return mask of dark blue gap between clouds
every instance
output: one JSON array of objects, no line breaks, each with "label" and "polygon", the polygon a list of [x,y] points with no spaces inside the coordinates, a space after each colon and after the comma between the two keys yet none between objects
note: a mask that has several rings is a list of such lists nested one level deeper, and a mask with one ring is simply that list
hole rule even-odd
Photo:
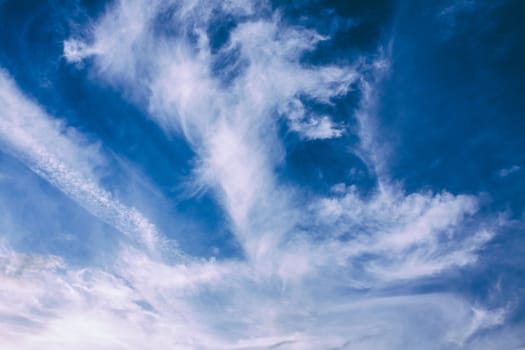
[{"label": "dark blue gap between clouds", "polygon": [[[521,1],[503,1],[498,3],[487,1],[473,1],[470,7],[459,7],[453,12],[444,12],[453,2],[434,1],[430,2],[406,1],[399,12],[393,36],[391,74],[381,88],[380,107],[379,114],[384,138],[394,149],[389,165],[394,179],[402,181],[410,192],[428,188],[437,191],[446,189],[456,193],[487,193],[492,201],[489,211],[507,210],[514,219],[522,217],[525,205],[525,91],[523,62],[525,62],[525,23],[522,19],[525,12],[525,3]],[[515,169],[505,177],[505,170]]]},{"label": "dark blue gap between clouds", "polygon": [[522,19],[525,12],[525,3],[521,1],[474,1],[468,6],[450,7],[463,2],[429,2],[407,1],[399,8],[392,36],[391,73],[379,89],[381,93],[379,100],[380,136],[393,150],[389,159],[389,170],[394,180],[402,182],[408,191],[430,190],[438,192],[444,189],[456,193],[482,194],[481,215],[492,216],[504,213],[511,222],[498,229],[498,234],[480,253],[476,266],[449,272],[422,282],[415,290],[424,292],[449,290],[494,307],[509,306],[510,323],[525,322],[525,268],[524,255],[525,227],[523,223],[525,206],[525,74],[525,24]]}]

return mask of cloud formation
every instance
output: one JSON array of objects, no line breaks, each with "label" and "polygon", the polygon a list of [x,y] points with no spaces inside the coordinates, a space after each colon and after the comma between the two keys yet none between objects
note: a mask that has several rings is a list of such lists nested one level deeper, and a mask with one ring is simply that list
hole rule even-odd
[{"label": "cloud formation", "polygon": [[158,234],[154,226],[136,210],[123,205],[99,185],[99,178],[96,173],[96,167],[103,165],[103,157],[99,154],[97,144],[91,144],[73,129],[65,126],[58,120],[53,120],[36,104],[20,93],[13,81],[4,71],[0,71],[0,100],[4,108],[2,112],[2,122],[0,126],[0,139],[4,146],[36,173],[58,188],[94,215],[114,226],[123,233],[137,240],[151,248],[156,244]]},{"label": "cloud formation", "polygon": [[[143,1],[125,0],[112,3],[84,37],[72,37],[64,42],[64,58],[70,63],[91,71],[99,80],[110,84],[144,111],[168,135],[182,136],[197,154],[188,192],[211,191],[219,203],[244,256],[220,260],[182,255],[173,260],[159,245],[163,238],[146,216],[123,204],[101,186],[96,166],[105,162],[102,153],[77,132],[61,124],[21,93],[6,73],[0,73],[0,100],[5,107],[1,114],[0,141],[28,167],[94,215],[145,246],[122,242],[111,265],[104,268],[68,266],[61,258],[17,252],[6,243],[0,247],[0,277],[7,288],[0,293],[0,322],[4,323],[0,336],[4,348],[141,349],[147,347],[186,349],[405,349],[409,348],[452,349],[498,348],[498,341],[487,343],[483,334],[505,323],[507,308],[492,309],[451,293],[421,293],[410,289],[421,281],[455,269],[475,266],[479,251],[497,234],[499,222],[481,212],[482,202],[476,195],[426,191],[410,193],[388,177],[387,162],[375,132],[374,101],[381,77],[388,69],[388,60],[381,47],[373,57],[364,56],[349,64],[312,65],[302,59],[328,38],[310,29],[288,25],[278,13],[266,13],[269,5],[244,1],[208,2]],[[302,142],[342,139],[351,134],[359,140],[356,146],[338,151],[352,153],[367,165],[377,184],[369,194],[362,194],[354,183],[336,183],[325,193],[311,193],[292,181],[285,182],[276,170],[286,163],[287,148],[279,129],[282,122]],[[357,127],[336,120],[336,115],[311,111],[309,103],[331,106],[354,91],[360,93],[359,109],[348,117]],[[222,44],[208,31],[211,22],[230,15],[239,21]],[[510,344],[519,344],[518,333],[510,332],[504,336]]]}]

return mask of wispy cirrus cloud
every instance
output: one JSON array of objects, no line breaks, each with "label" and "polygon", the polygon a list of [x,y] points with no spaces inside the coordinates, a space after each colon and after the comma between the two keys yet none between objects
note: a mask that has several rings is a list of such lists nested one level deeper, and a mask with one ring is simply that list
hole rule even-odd
[{"label": "wispy cirrus cloud", "polygon": [[61,121],[51,119],[38,105],[27,98],[19,91],[14,82],[4,71],[0,71],[0,101],[4,107],[2,111],[0,127],[0,140],[6,149],[10,151],[36,173],[51,183],[94,215],[104,221],[110,224],[123,233],[145,244],[151,248],[156,245],[159,237],[154,226],[134,208],[129,208],[121,203],[99,185],[99,177],[96,172],[97,166],[103,165],[103,159],[98,150],[98,144],[91,144],[72,128],[67,128]]},{"label": "wispy cirrus cloud", "polygon": [[[190,189],[208,188],[218,200],[245,257],[219,260],[188,257],[173,262],[159,254],[153,256],[123,243],[113,264],[104,269],[72,268],[58,258],[24,255],[6,247],[2,251],[2,277],[14,292],[1,295],[0,305],[17,305],[4,313],[7,327],[2,333],[8,347],[142,348],[147,347],[201,349],[308,349],[331,348],[374,349],[439,348],[474,348],[484,341],[481,333],[505,323],[506,308],[490,309],[450,293],[391,292],[397,287],[476,263],[479,250],[496,235],[497,223],[480,212],[481,202],[475,195],[425,192],[408,193],[388,177],[387,162],[374,129],[374,88],[388,65],[388,56],[362,57],[353,64],[316,66],[302,62],[303,55],[328,38],[306,28],[289,26],[278,13],[259,15],[255,3],[230,1],[221,3],[119,1],[110,6],[93,28],[88,42],[75,37],[64,42],[64,56],[73,65],[89,58],[89,70],[127,95],[170,135],[176,133],[184,137],[197,154]],[[155,252],[157,232],[143,216],[114,199],[99,186],[90,158],[98,153],[80,146],[77,135],[71,136],[20,93],[5,74],[0,85],[2,97],[9,107],[2,128],[2,139],[29,167],[95,214],[127,234],[140,237]],[[377,176],[377,185],[369,195],[360,194],[354,183],[336,183],[328,193],[310,194],[298,185],[283,182],[275,170],[286,161],[287,150],[277,128],[282,120],[304,141],[342,138],[352,131],[359,140],[357,148],[339,150],[358,155]],[[361,108],[347,119],[356,119],[358,127],[352,129],[332,121],[334,116],[310,112],[303,99],[329,106],[358,88]],[[224,44],[212,50],[214,37],[207,31],[210,22],[225,14],[239,18]],[[518,334],[510,333],[511,344],[518,344]],[[219,62],[223,69],[213,70]]]},{"label": "wispy cirrus cloud", "polygon": [[[295,227],[301,219],[297,213],[303,209],[296,206],[285,187],[278,184],[272,169],[282,161],[284,150],[276,133],[277,110],[292,120],[306,112],[297,97],[305,95],[316,101],[329,104],[332,98],[345,96],[360,79],[363,90],[363,108],[358,114],[361,124],[362,152],[373,153],[369,110],[373,99],[366,73],[371,69],[379,72],[388,66],[382,56],[376,61],[344,66],[335,65],[310,67],[300,62],[301,54],[312,49],[325,38],[310,30],[285,26],[278,16],[241,23],[230,33],[230,40],[220,50],[238,49],[230,61],[245,61],[246,65],[241,74],[233,80],[227,88],[221,88],[220,77],[214,75],[210,69],[213,59],[205,29],[213,8],[228,11],[219,5],[194,4],[174,12],[167,26],[177,26],[180,36],[172,38],[157,33],[153,27],[157,13],[153,9],[168,5],[157,3],[147,10],[138,2],[117,3],[111,13],[102,18],[93,33],[95,39],[91,45],[83,44],[84,51],[75,53],[71,58],[94,55],[95,67],[102,78],[123,84],[125,89],[148,91],[147,106],[152,115],[164,128],[176,130],[178,125],[199,153],[201,161],[196,173],[196,182],[216,189],[225,209],[236,227],[235,231],[250,257],[264,259],[266,253],[278,251],[294,234]],[[385,233],[384,249],[413,247],[418,241],[435,240],[433,236],[457,225],[464,216],[473,215],[477,210],[476,198],[466,196],[415,194],[407,196],[388,183],[388,179],[381,179],[377,195],[364,202],[355,195],[321,198],[320,202],[337,207],[343,215],[353,215],[358,227],[375,227],[374,219],[379,225],[412,224],[415,228],[403,226],[398,231]],[[123,43],[114,48],[115,33],[124,35]],[[388,213],[388,208],[396,208],[392,221],[379,215]],[[324,116],[309,116],[313,123],[323,124]],[[134,49],[150,45],[149,55]],[[125,33],[116,29],[131,26],[136,29]],[[148,74],[136,76],[144,63]],[[245,10],[233,7],[233,13],[246,15]],[[126,62],[114,54],[122,49]],[[337,228],[348,231],[354,230],[338,223]],[[486,232],[480,242],[486,241],[492,235]],[[372,158],[371,167],[377,167],[379,162]],[[471,261],[469,253],[464,256],[463,262]],[[150,16],[131,16],[135,13],[146,13]],[[378,210],[364,216],[369,208]],[[197,21],[193,11],[202,15]],[[286,219],[279,214],[287,211]],[[403,237],[411,241],[402,244]],[[370,231],[363,234],[370,239]],[[352,222],[348,217],[341,222]]]}]

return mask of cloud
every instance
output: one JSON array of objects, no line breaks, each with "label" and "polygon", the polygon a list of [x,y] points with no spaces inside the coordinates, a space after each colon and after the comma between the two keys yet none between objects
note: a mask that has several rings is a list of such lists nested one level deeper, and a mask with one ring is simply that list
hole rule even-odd
[{"label": "cloud", "polygon": [[20,92],[11,78],[4,71],[0,71],[0,101],[4,107],[1,113],[0,134],[0,140],[5,147],[37,174],[55,186],[95,216],[110,224],[123,233],[145,244],[151,248],[157,244],[159,234],[154,226],[134,208],[129,208],[122,204],[109,193],[100,187],[96,169],[103,165],[104,161],[98,149],[99,145],[91,144],[72,128],[68,128],[61,122],[48,116],[38,105],[27,98]]},{"label": "cloud", "polygon": [[521,169],[520,166],[514,165],[512,167],[506,168],[501,169],[498,173],[500,177],[505,177],[519,171]]},{"label": "cloud", "polygon": [[[205,31],[207,23],[188,15],[189,11],[200,9],[206,19],[212,9],[202,5],[185,7],[173,15],[174,24],[183,35],[190,30],[197,37],[194,49],[184,36],[167,44],[165,37],[157,35],[148,24],[155,21],[155,11],[147,10],[150,15],[128,18],[128,14],[143,13],[139,2],[123,2],[116,5],[112,13],[104,17],[94,31],[94,42],[85,50],[97,53],[94,58],[96,68],[101,76],[116,84],[123,84],[127,90],[148,91],[148,109],[152,117],[168,131],[180,130],[200,155],[200,167],[195,171],[197,184],[216,188],[226,209],[237,228],[236,232],[250,255],[251,247],[245,236],[268,236],[264,243],[268,249],[279,241],[280,232],[249,233],[255,226],[252,213],[272,210],[257,208],[260,204],[287,205],[273,182],[272,168],[282,159],[282,147],[273,132],[276,110],[300,93],[325,103],[335,96],[344,95],[359,75],[355,68],[331,66],[318,68],[302,67],[299,62],[301,52],[311,49],[323,38],[309,30],[281,28],[278,17],[242,23],[231,33],[229,42],[222,50],[240,47],[240,55],[236,60],[245,60],[249,63],[243,75],[238,77],[226,91],[222,90],[217,78],[210,73],[211,53]],[[311,116],[306,124],[301,127],[308,138],[321,138],[340,134],[340,130],[330,124],[326,116],[316,118]],[[123,32],[119,28],[130,26],[136,29],[126,33],[121,43],[113,42]],[[146,69],[146,75],[137,76],[137,64]],[[134,48],[148,46],[146,56]],[[255,250],[261,252],[261,244]]]},{"label": "cloud", "polygon": [[[103,268],[67,266],[59,257],[27,255],[4,246],[1,251],[1,277],[10,290],[0,294],[1,321],[7,325],[0,333],[5,348],[63,347],[109,349],[121,348],[254,349],[274,348],[297,349],[342,348],[363,349],[466,348],[479,341],[479,333],[505,323],[506,309],[490,309],[450,293],[391,292],[403,284],[416,285],[420,278],[435,277],[449,269],[466,268],[476,263],[479,251],[495,236],[498,226],[480,212],[481,203],[475,195],[424,192],[408,193],[388,177],[386,156],[374,127],[374,89],[388,65],[388,54],[360,58],[355,64],[314,66],[304,62],[301,57],[327,38],[311,30],[287,25],[278,14],[254,16],[255,2],[145,2],[128,0],[113,3],[93,27],[90,42],[72,38],[64,42],[64,57],[74,65],[89,57],[87,68],[130,98],[168,133],[183,136],[197,154],[190,190],[211,189],[219,202],[244,253],[243,258],[219,260],[182,256],[174,261],[162,255],[155,227],[139,212],[122,204],[100,186],[94,163],[104,161],[96,148],[49,116],[20,93],[4,72],[0,77],[0,99],[5,106],[0,132],[1,140],[33,170],[94,214],[123,232],[146,243],[153,254],[123,242],[112,264]],[[342,137],[352,131],[360,142],[355,152],[377,176],[377,187],[364,197],[351,182],[336,185],[330,192],[312,195],[295,184],[283,183],[274,170],[286,161],[286,146],[278,133],[278,123],[284,120],[303,141]],[[356,114],[347,117],[357,120],[358,130],[348,130],[331,115],[310,112],[302,98],[327,106],[358,88],[362,99]],[[206,31],[211,19],[226,13],[239,19],[226,42],[215,51],[211,49],[212,36]],[[215,72],[212,67],[221,58],[226,69]],[[169,20],[159,24],[159,14],[169,12]],[[223,71],[234,72],[225,78]]]},{"label": "cloud", "polygon": [[344,129],[335,125],[328,116],[307,115],[304,104],[296,97],[278,111],[287,118],[289,126],[292,131],[296,132],[303,138],[308,140],[323,139],[327,139],[341,137],[344,133]]},{"label": "cloud", "polygon": [[460,33],[464,32],[465,28],[465,16],[470,16],[475,14],[479,17],[487,14],[486,13],[494,10],[506,3],[506,1],[496,2],[491,3],[475,0],[453,0],[444,2],[442,9],[438,9],[436,18],[439,24],[443,26],[441,30],[442,34],[444,40],[448,40],[456,36]]},{"label": "cloud", "polygon": [[424,193],[415,193],[407,195],[397,188],[383,186],[369,199],[363,201],[353,187],[340,190],[337,196],[320,199],[317,203],[312,204],[311,211],[318,214],[317,223],[321,227],[330,231],[332,237],[343,237],[349,240],[349,244],[340,250],[340,254],[346,257],[358,258],[367,256],[361,266],[368,272],[367,278],[374,277],[380,280],[410,279],[439,273],[448,268],[468,265],[475,262],[477,251],[494,236],[489,225],[480,227],[464,225],[467,218],[472,217],[478,210],[478,202],[475,197],[462,195],[455,196],[445,192],[440,194]]},{"label": "cloud", "polygon": [[[301,286],[284,288],[270,280],[256,278],[252,271],[241,264],[210,261],[191,262],[170,266],[157,262],[133,249],[125,249],[118,252],[120,262],[114,267],[112,272],[88,268],[78,269],[66,266],[59,258],[14,253],[4,245],[0,252],[0,273],[4,287],[0,295],[2,331],[0,344],[7,349],[23,348],[62,347],[109,349],[117,348],[138,349],[150,346],[214,349],[261,349],[280,346],[291,349],[308,349],[351,346],[360,349],[400,349],[410,345],[421,344],[432,349],[437,338],[441,344],[456,349],[478,331],[501,323],[504,310],[489,310],[472,307],[464,300],[448,294],[436,294],[401,296],[370,296],[334,293],[327,299],[325,295],[315,295]],[[421,322],[421,317],[432,318],[432,322]],[[319,282],[330,281],[322,278]]]}]

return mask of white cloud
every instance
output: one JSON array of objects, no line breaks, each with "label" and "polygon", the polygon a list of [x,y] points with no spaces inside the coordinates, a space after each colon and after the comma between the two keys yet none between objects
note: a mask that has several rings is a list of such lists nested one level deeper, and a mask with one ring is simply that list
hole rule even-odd
[{"label": "white cloud", "polygon": [[294,98],[287,104],[279,108],[279,112],[287,118],[289,127],[292,131],[297,132],[303,139],[327,139],[341,137],[344,133],[344,128],[335,125],[328,116],[308,115],[304,105],[298,98]]},{"label": "white cloud", "polygon": [[59,121],[50,117],[36,104],[23,95],[18,89],[13,81],[4,71],[0,71],[0,102],[3,108],[0,114],[0,142],[10,151],[36,173],[58,188],[77,203],[102,220],[110,224],[123,233],[145,244],[151,248],[158,243],[158,234],[155,227],[134,208],[129,208],[122,204],[109,193],[100,187],[96,169],[102,165],[104,161],[98,150],[99,144],[90,144],[85,140],[73,128],[68,128]]},{"label": "white cloud", "polygon": [[[201,162],[197,174],[196,182],[217,188],[224,205],[237,228],[236,233],[250,255],[252,244],[246,240],[247,235],[256,236],[261,245],[252,249],[254,254],[259,256],[262,250],[273,249],[284,232],[278,233],[275,226],[265,232],[246,232],[255,228],[254,219],[260,223],[273,217],[273,208],[261,209],[265,206],[287,206],[286,201],[272,180],[272,169],[282,157],[282,149],[274,132],[275,110],[300,93],[327,103],[331,97],[345,94],[359,75],[355,68],[330,66],[319,68],[302,67],[299,62],[301,52],[314,47],[321,37],[313,31],[283,28],[278,17],[268,20],[258,20],[241,24],[233,31],[227,49],[239,45],[242,58],[250,62],[245,73],[237,79],[225,92],[210,72],[211,55],[203,23],[191,16],[186,17],[189,10],[174,13],[172,25],[182,32],[192,30],[198,39],[194,48],[183,38],[168,43],[165,38],[159,37],[148,26],[154,19],[155,4],[143,12],[141,2],[119,2],[111,13],[104,17],[94,31],[94,43],[85,50],[96,53],[94,61],[100,76],[118,84],[124,84],[128,90],[149,91],[148,108],[153,118],[168,131],[181,130],[200,155]],[[307,138],[337,137],[343,132],[333,125],[326,116],[310,116],[308,122],[301,126]],[[120,44],[119,36],[128,25],[136,29],[126,33]],[[253,212],[268,212],[265,218],[253,217]],[[207,7],[200,2],[198,8],[208,16]],[[140,71],[147,73],[143,76],[136,76],[137,65],[142,65]],[[128,15],[141,12],[143,16]],[[147,46],[147,50],[135,50]],[[268,237],[261,241],[260,236]]]},{"label": "white cloud", "polygon": [[502,322],[503,311],[474,308],[460,298],[446,294],[436,294],[401,296],[365,296],[352,293],[317,294],[332,283],[328,277],[318,279],[320,289],[315,293],[304,285],[283,287],[271,279],[257,278],[247,266],[237,263],[218,263],[214,261],[196,261],[170,266],[155,261],[135,250],[118,251],[120,263],[111,272],[92,269],[77,269],[67,266],[57,258],[14,253],[4,245],[0,252],[0,277],[5,288],[0,292],[0,322],[4,323],[0,335],[0,343],[4,349],[64,347],[107,349],[140,349],[152,346],[187,349],[263,349],[280,344],[287,349],[309,349],[348,346],[359,349],[401,349],[418,344],[430,349],[443,347],[456,348],[479,330]]},{"label": "white cloud", "polygon": [[501,169],[498,173],[500,177],[505,177],[519,171],[522,168],[518,167],[520,166],[514,165],[512,167],[506,168]]},{"label": "white cloud", "polygon": [[87,45],[83,42],[75,39],[71,39],[66,41],[65,41],[63,46],[64,56],[69,62],[75,63],[79,63],[84,59],[96,53],[89,49]]},{"label": "white cloud", "polygon": [[[254,11],[249,2],[216,4],[193,1],[174,8],[171,25],[180,33],[172,37],[157,33],[152,26],[157,15],[175,2],[117,1],[93,28],[93,42],[85,43],[72,39],[64,43],[64,56],[74,64],[89,56],[99,77],[122,89],[169,133],[180,132],[197,152],[194,187],[211,187],[231,222],[232,229],[244,251],[246,259],[218,261],[184,257],[171,264],[125,245],[117,252],[114,264],[103,269],[74,268],[53,257],[30,257],[6,248],[2,252],[2,280],[13,289],[8,293],[0,293],[0,305],[5,312],[0,321],[8,325],[0,333],[5,348],[35,348],[48,347],[114,349],[169,348],[236,349],[284,348],[289,349],[350,348],[356,349],[457,348],[476,342],[478,331],[503,323],[505,311],[489,310],[452,294],[391,294],[387,286],[436,275],[448,269],[475,264],[478,250],[493,236],[493,226],[478,213],[480,204],[476,196],[447,193],[407,193],[389,180],[383,153],[373,127],[374,81],[387,67],[386,58],[356,65],[313,67],[301,63],[301,55],[326,38],[306,29],[289,27],[278,17],[249,19],[235,27],[223,51],[239,48],[233,59],[246,62],[244,69],[226,88],[211,70],[212,55],[205,26],[217,7],[235,14]],[[146,242],[157,235],[154,227],[137,212],[122,205],[98,186],[96,173],[87,159],[97,154],[57,127],[35,104],[22,97],[4,73],[1,82],[0,100],[7,106],[0,137],[38,173],[89,210],[128,234],[141,236]],[[364,98],[355,117],[359,121],[360,155],[379,176],[377,190],[365,198],[352,187],[341,183],[333,193],[312,197],[281,183],[273,170],[282,163],[286,152],[277,133],[277,119],[286,117],[291,129],[310,140],[343,136],[343,127],[333,123],[331,116],[306,113],[299,96],[330,105],[332,97],[345,96],[358,81]],[[378,70],[372,79],[361,70]]]}]

